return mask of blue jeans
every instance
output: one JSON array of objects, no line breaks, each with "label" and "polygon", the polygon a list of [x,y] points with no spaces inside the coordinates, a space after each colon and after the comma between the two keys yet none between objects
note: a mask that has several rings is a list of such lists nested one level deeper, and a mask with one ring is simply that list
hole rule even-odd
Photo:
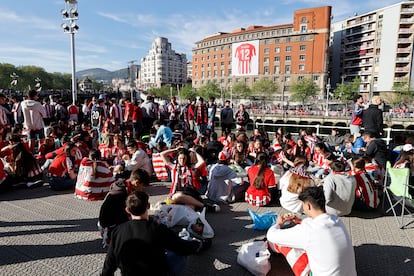
[{"label": "blue jeans", "polygon": [[67,177],[50,177],[49,180],[49,184],[51,189],[56,191],[60,191],[64,190],[73,189],[76,183],[76,177],[75,179],[71,179]]},{"label": "blue jeans", "polygon": [[171,276],[177,276],[181,274],[184,270],[187,261],[187,257],[185,256],[178,255],[172,251],[167,251],[165,257],[166,255],[166,260],[169,271],[168,270],[168,275]]}]

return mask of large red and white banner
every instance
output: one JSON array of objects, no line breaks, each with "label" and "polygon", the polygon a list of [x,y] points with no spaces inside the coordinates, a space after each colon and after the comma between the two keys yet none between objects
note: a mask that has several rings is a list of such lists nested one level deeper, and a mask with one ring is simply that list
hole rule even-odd
[{"label": "large red and white banner", "polygon": [[258,75],[259,59],[259,39],[254,41],[250,41],[232,44],[232,76],[241,76]]}]

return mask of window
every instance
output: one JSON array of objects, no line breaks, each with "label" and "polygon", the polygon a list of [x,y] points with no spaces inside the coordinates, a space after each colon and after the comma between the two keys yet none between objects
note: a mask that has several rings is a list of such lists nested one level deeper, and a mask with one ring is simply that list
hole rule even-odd
[{"label": "window", "polygon": [[219,64],[222,66],[224,66],[224,61],[223,61]]},{"label": "window", "polygon": [[219,71],[221,72],[220,74],[223,78],[224,74],[224,70]]},{"label": "window", "polygon": [[287,61],[291,61],[291,56],[285,56],[285,60]]},{"label": "window", "polygon": [[221,56],[221,58],[224,58],[225,55],[222,53]]},{"label": "window", "polygon": [[300,45],[300,51],[305,51],[306,49],[306,45]]},{"label": "window", "polygon": [[269,74],[269,68],[270,67],[266,66],[264,68],[264,74]]},{"label": "window", "polygon": [[276,38],[275,41],[275,43],[280,43],[280,38]]},{"label": "window", "polygon": [[284,80],[285,82],[289,82],[291,80],[290,76],[285,76]]},{"label": "window", "polygon": [[210,56],[207,56],[207,60],[210,60]]},{"label": "window", "polygon": [[300,72],[301,71],[305,70],[305,65],[304,64],[300,64],[299,67]]},{"label": "window", "polygon": [[306,36],[300,36],[300,41],[306,41]]},{"label": "window", "polygon": [[302,32],[306,32],[307,30],[307,25],[301,25],[300,28],[301,33]]},{"label": "window", "polygon": [[265,48],[264,50],[264,54],[269,54],[270,53],[270,49],[269,48]]},{"label": "window", "polygon": [[274,66],[274,74],[279,74],[280,72],[280,66]]},{"label": "window", "polygon": [[292,46],[286,46],[285,50],[288,52],[292,51]]},{"label": "window", "polygon": [[197,56],[195,59],[194,57],[194,61],[197,62],[198,60]]},{"label": "window", "polygon": [[289,65],[285,65],[285,73],[290,73],[291,69],[291,66]]},{"label": "window", "polygon": [[264,61],[263,59],[264,63],[268,63],[269,61],[269,57],[264,57]]},{"label": "window", "polygon": [[286,42],[291,42],[291,37],[287,37],[286,40]]},{"label": "window", "polygon": [[253,81],[255,83],[259,81],[259,78],[257,77],[255,77]]},{"label": "window", "polygon": [[319,76],[313,76],[313,80],[316,81],[320,80],[319,79]]},{"label": "window", "polygon": [[276,53],[280,53],[280,47],[276,47],[275,50]]},{"label": "window", "polygon": [[303,80],[304,78],[304,76],[298,76],[298,80]]},{"label": "window", "polygon": [[305,55],[300,55],[299,58],[300,61],[304,61],[305,59]]},{"label": "window", "polygon": [[274,83],[275,82],[279,82],[280,80],[279,76],[277,76],[273,78]]},{"label": "window", "polygon": [[275,62],[280,62],[280,56],[275,56],[274,59]]}]

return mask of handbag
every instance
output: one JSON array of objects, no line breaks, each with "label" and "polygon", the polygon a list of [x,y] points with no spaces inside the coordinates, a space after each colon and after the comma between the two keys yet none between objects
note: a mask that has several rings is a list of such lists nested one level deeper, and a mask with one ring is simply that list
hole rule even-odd
[{"label": "handbag", "polygon": [[265,276],[271,270],[271,265],[269,259],[271,254],[267,247],[267,242],[263,241],[253,241],[242,245],[238,254],[237,259],[237,263],[247,269],[251,273],[257,276]]}]

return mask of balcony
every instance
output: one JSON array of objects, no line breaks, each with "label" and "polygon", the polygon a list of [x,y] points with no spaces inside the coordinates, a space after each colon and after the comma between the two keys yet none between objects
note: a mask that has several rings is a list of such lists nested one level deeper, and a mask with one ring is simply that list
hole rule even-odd
[{"label": "balcony", "polygon": [[407,57],[398,57],[400,58],[396,58],[396,62],[401,63],[409,63],[411,60],[411,58]]},{"label": "balcony", "polygon": [[408,38],[399,38],[398,41],[398,43],[411,43],[414,41],[412,39]]},{"label": "balcony", "polygon": [[401,13],[405,13],[403,14],[410,13],[414,13],[414,8],[402,8],[401,11]]},{"label": "balcony", "polygon": [[411,53],[412,51],[411,47],[407,47],[409,48],[399,48],[397,49],[397,53]]},{"label": "balcony", "polygon": [[394,81],[397,82],[406,82],[410,79],[407,77],[394,77]]},{"label": "balcony", "polygon": [[399,31],[399,33],[413,33],[414,32],[413,29],[409,28],[400,28]]},{"label": "balcony", "polygon": [[410,71],[410,67],[408,66],[404,67],[396,67],[395,70],[397,72],[408,72]]},{"label": "balcony", "polygon": [[400,23],[406,24],[407,23],[414,23],[414,19],[412,18],[400,18]]}]

